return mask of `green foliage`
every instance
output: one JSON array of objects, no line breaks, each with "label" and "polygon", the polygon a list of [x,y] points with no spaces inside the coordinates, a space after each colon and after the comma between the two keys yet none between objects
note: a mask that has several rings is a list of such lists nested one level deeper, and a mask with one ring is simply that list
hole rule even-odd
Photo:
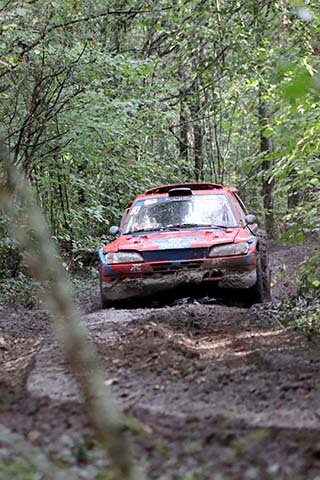
[{"label": "green foliage", "polygon": [[301,331],[309,338],[314,334],[320,335],[320,300],[319,289],[310,289],[306,294],[284,299],[280,304],[277,312],[275,316],[283,325],[292,327]]},{"label": "green foliage", "polygon": [[18,270],[21,258],[21,257],[17,251],[17,247],[16,244],[8,234],[7,230],[3,223],[0,220],[0,255],[1,259],[0,268],[0,278],[2,279],[9,278]]},{"label": "green foliage", "polygon": [[0,284],[0,303],[5,305],[14,307],[19,306],[30,308],[34,307],[38,303],[37,296],[37,286],[24,273],[20,272],[16,277],[3,279]]},{"label": "green foliage", "polygon": [[299,269],[300,285],[299,294],[309,294],[309,292],[316,293],[316,291],[319,296],[320,286],[320,251],[318,253],[310,257],[303,262]]},{"label": "green foliage", "polygon": [[301,331],[309,338],[314,334],[320,335],[320,253],[318,252],[304,261],[299,268],[299,288],[297,294],[291,297],[283,299],[280,303],[279,307],[273,315],[283,324],[297,329]]}]

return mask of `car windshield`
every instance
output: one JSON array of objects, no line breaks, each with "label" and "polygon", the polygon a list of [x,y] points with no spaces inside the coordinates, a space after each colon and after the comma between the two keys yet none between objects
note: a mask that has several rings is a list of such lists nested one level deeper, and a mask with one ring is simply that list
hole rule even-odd
[{"label": "car windshield", "polygon": [[123,234],[146,231],[157,231],[175,229],[181,229],[190,227],[218,227],[223,228],[236,227],[236,221],[228,199],[224,194],[212,194],[208,195],[195,195],[184,197],[171,197],[149,198],[137,201],[132,208],[124,226]]}]

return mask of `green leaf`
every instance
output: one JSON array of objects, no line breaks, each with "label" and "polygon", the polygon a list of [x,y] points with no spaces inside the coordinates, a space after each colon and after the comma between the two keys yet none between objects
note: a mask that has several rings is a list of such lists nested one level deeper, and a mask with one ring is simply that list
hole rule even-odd
[{"label": "green leaf", "polygon": [[306,96],[310,89],[313,83],[311,75],[308,72],[304,71],[297,74],[288,84],[284,86],[283,91],[283,96],[288,100],[293,103],[299,98]]},{"label": "green leaf", "polygon": [[304,5],[304,0],[291,0],[291,4],[296,7],[300,7]]},{"label": "green leaf", "polygon": [[285,76],[285,75],[294,70],[294,64],[285,59],[282,59],[277,63],[276,68],[276,75],[279,80],[283,79]]},{"label": "green leaf", "polygon": [[28,13],[28,9],[22,7],[18,7],[15,12],[16,12],[16,14],[20,16],[24,16]]},{"label": "green leaf", "polygon": [[267,127],[262,133],[262,136],[265,138],[269,138],[273,133],[273,129],[271,127]]}]

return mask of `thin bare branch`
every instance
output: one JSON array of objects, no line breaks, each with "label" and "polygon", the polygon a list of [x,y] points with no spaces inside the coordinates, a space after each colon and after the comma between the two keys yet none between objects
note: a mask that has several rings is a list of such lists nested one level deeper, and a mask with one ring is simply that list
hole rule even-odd
[{"label": "thin bare branch", "polygon": [[132,10],[134,9],[128,10],[109,10],[92,15],[72,20],[62,23],[53,25],[48,31],[61,28],[65,28],[71,25],[76,25],[74,24],[85,22],[112,15],[137,15],[147,13],[160,13],[163,11],[171,10],[173,7],[169,5],[168,7],[164,7],[160,9],[150,9]]}]

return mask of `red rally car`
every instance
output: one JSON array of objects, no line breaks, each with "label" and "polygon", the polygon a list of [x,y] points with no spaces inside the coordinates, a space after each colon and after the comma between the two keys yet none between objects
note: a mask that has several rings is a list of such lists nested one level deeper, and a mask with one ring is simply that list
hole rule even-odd
[{"label": "red rally car", "polygon": [[206,284],[225,289],[242,289],[245,299],[252,303],[260,303],[270,299],[270,274],[265,233],[258,228],[254,215],[249,215],[235,188],[212,183],[184,183],[155,187],[138,196],[128,207],[122,219],[120,227],[111,227],[109,232],[118,238],[100,249],[100,283],[102,307],[106,308],[114,302],[137,297],[143,297],[186,285]]}]

